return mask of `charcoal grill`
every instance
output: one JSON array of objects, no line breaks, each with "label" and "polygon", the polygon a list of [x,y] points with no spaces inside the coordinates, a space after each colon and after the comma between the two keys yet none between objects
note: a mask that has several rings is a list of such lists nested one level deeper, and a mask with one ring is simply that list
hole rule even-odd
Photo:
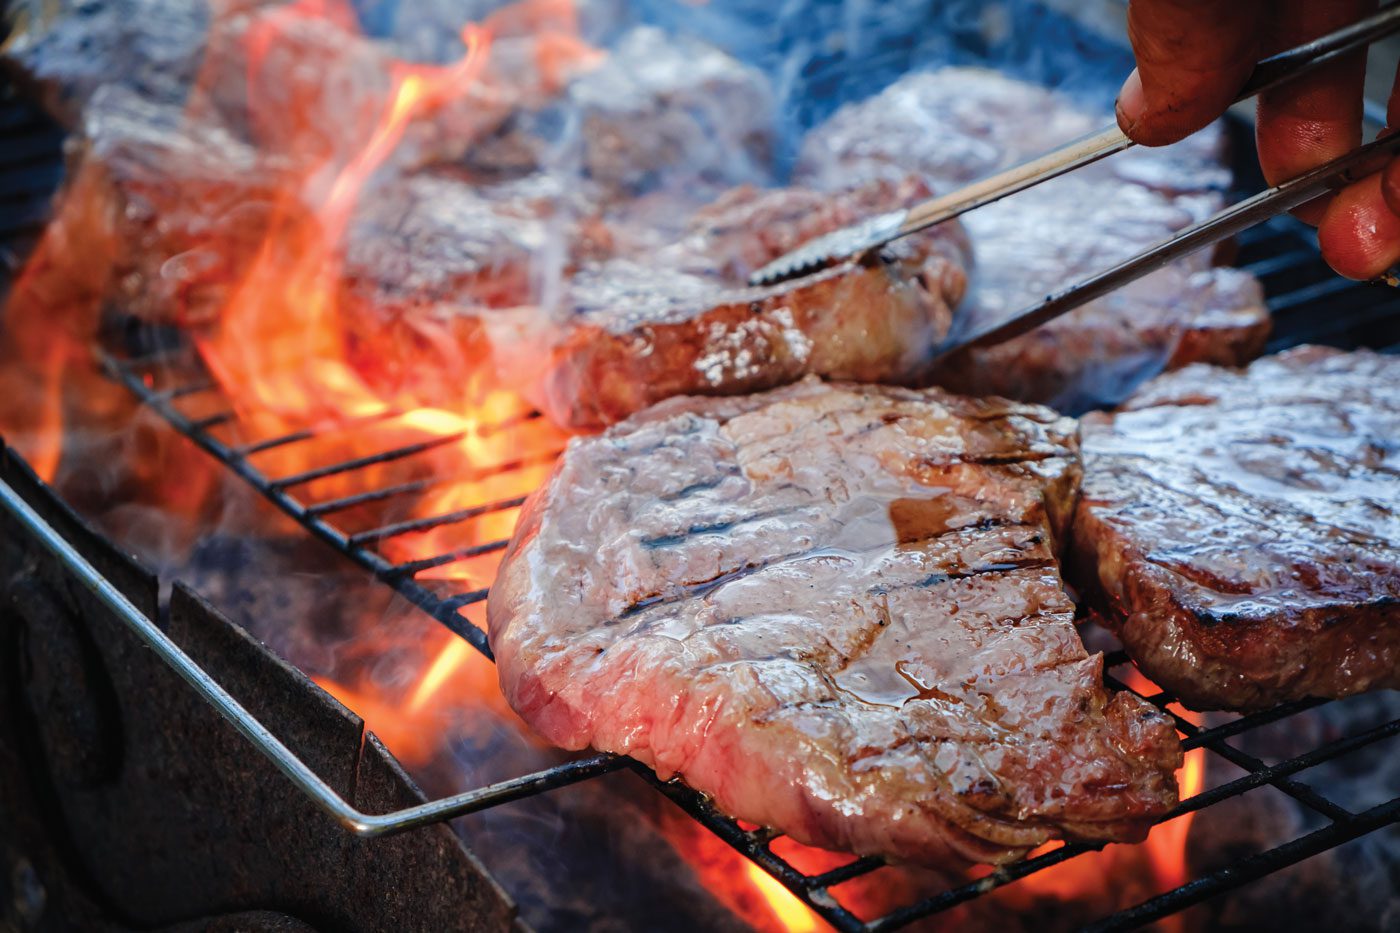
[{"label": "charcoal grill", "polygon": [[[366,489],[332,500],[314,500],[304,494],[306,483],[334,476],[351,476],[374,466],[425,454],[432,444],[413,444],[342,462],[327,462],[293,475],[269,476],[250,461],[257,453],[316,440],[316,431],[300,431],[242,446],[220,439],[219,430],[238,424],[239,414],[218,403],[220,393],[181,334],[149,328],[118,328],[99,355],[106,372],[152,410],[302,526],[490,657],[486,636],[465,611],[487,599],[487,589],[450,588],[420,579],[425,571],[506,547],[501,539],[406,562],[393,562],[382,553],[381,545],[397,536],[457,524],[520,505],[520,499],[479,503],[445,514],[353,532],[337,525],[337,514],[361,504],[417,495],[433,487],[432,479]],[[1068,844],[901,907],[875,919],[862,920],[844,905],[834,887],[882,867],[878,858],[861,858],[820,874],[805,874],[773,851],[774,831],[747,828],[714,808],[705,797],[678,783],[660,781],[649,769],[632,760],[606,754],[584,756],[552,768],[384,815],[358,812],[275,739],[271,739],[212,681],[196,668],[181,671],[320,807],[358,836],[390,834],[541,793],[622,769],[632,769],[721,839],[760,866],[839,931],[889,931],[940,913],[1091,850],[1091,846]],[[1322,828],[1246,858],[1093,923],[1088,929],[1104,931],[1136,928],[1400,821],[1400,796],[1358,812],[1345,807],[1297,777],[1309,768],[1400,735],[1400,718],[1332,741],[1272,765],[1237,749],[1228,740],[1324,704],[1304,700],[1203,729],[1173,714],[1187,749],[1201,748],[1245,772],[1241,777],[1182,801],[1162,822],[1197,810],[1208,820],[1213,806],[1268,784],[1323,818]],[[1276,326],[1270,351],[1306,341],[1400,352],[1400,294],[1341,280],[1323,265],[1311,230],[1289,219],[1277,218],[1241,237],[1236,263],[1262,279]],[[0,101],[0,281],[10,276],[41,231],[49,197],[61,174],[61,132],[7,89]],[[1244,190],[1257,190],[1261,180],[1244,165],[1238,173]],[[112,602],[137,627],[143,623],[138,609]],[[1154,693],[1144,698],[1163,709],[1175,700],[1168,693]],[[1121,651],[1108,656],[1107,669],[1128,663]],[[152,625],[145,635],[158,643],[163,636]],[[505,431],[518,429],[518,421],[498,426]],[[167,652],[167,659],[178,667],[185,663]],[[1110,675],[1111,687],[1130,689]]]}]

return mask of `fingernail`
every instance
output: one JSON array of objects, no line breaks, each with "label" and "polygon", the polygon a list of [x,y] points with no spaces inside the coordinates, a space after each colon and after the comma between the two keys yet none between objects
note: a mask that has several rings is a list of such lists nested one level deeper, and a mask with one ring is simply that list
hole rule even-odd
[{"label": "fingernail", "polygon": [[1146,101],[1140,74],[1135,68],[1121,87],[1116,104],[1116,113],[1120,128],[1129,133],[1142,117],[1146,109]]}]

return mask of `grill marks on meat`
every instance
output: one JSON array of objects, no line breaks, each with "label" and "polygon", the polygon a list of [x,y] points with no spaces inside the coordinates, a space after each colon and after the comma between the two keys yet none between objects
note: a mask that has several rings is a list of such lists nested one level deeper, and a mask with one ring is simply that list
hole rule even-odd
[{"label": "grill marks on meat", "polygon": [[836,196],[800,189],[760,190],[740,187],[696,216],[677,244],[583,268],[565,298],[565,319],[538,402],[556,422],[575,428],[594,428],[613,423],[662,399],[683,394],[723,395],[767,389],[812,374],[865,381],[905,382],[917,373],[932,346],[945,335],[965,287],[966,238],[952,223],[899,242],[870,264],[847,263],[795,281],[756,290],[742,285],[750,271],[811,238],[870,214],[890,210],[929,196],[929,189],[914,177],[894,182],[880,180]]},{"label": "grill marks on meat", "polygon": [[[1197,253],[1008,343],[967,353],[929,376],[944,387],[971,394],[994,394],[1047,403],[1069,412],[1121,401],[1140,382],[1162,370],[1201,361],[1237,366],[1260,353],[1270,325],[1259,284],[1245,272],[1211,266],[1208,254]],[[970,325],[1005,318],[1060,288],[1138,252],[1219,208],[1230,174],[1220,165],[1221,134],[1209,130],[1167,150],[1131,150],[963,217],[975,247],[976,267],[968,298],[958,313]],[[1085,111],[1060,94],[981,69],[953,68],[905,77],[874,98],[845,107],[806,137],[794,176],[801,182],[827,188],[849,185],[851,178],[883,177],[916,169],[938,190],[947,191],[1040,154],[1111,120]],[[927,135],[931,126],[941,129],[934,146]]]},{"label": "grill marks on meat", "polygon": [[489,601],[490,634],[506,695],[517,711],[551,741],[568,748],[592,747],[633,755],[666,776],[677,774],[740,818],[776,827],[809,844],[937,865],[1008,861],[1050,838],[1135,839],[1176,801],[1173,774],[1181,753],[1169,719],[1131,694],[1108,695],[1101,684],[1101,657],[1087,655],[1073,627],[1073,608],[1058,575],[1054,544],[1065,532],[1078,476],[1074,423],[1035,406],[892,388],[827,385],[811,380],[752,397],[664,402],[599,436],[574,440],[548,483],[528,504]]},{"label": "grill marks on meat", "polygon": [[1400,685],[1400,407],[1400,359],[1309,346],[1259,361],[1242,372],[1195,366],[1150,382],[1113,416],[1092,416],[1084,421],[1086,474],[1075,526],[1076,558],[1096,584],[1129,652],[1148,675],[1194,708],[1255,709],[1306,696],[1334,697]]}]

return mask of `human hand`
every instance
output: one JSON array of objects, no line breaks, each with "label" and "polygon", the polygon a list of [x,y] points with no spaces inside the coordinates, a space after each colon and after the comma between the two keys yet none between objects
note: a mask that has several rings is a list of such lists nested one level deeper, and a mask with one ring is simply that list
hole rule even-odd
[{"label": "human hand", "polygon": [[[1130,0],[1129,34],[1138,64],[1119,92],[1116,117],[1124,132],[1141,145],[1160,146],[1182,139],[1219,117],[1239,93],[1257,60],[1333,31],[1374,12],[1377,0]],[[1258,96],[1256,140],[1261,168],[1269,184],[1278,184],[1361,145],[1365,54],[1359,50]],[[1323,256],[1341,275],[1358,279],[1375,278],[1400,262],[1400,159],[1393,159],[1384,170],[1300,207],[1294,214],[1317,227]],[[1393,87],[1387,114],[1388,127],[1400,126],[1400,85]]]}]

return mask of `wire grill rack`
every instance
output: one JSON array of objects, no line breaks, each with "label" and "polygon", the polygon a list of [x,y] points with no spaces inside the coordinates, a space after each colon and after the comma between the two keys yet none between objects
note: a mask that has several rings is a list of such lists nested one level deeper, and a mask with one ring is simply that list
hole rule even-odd
[{"label": "wire grill rack", "polygon": [[[421,575],[443,564],[505,548],[505,540],[494,540],[428,557],[398,563],[383,555],[382,545],[396,536],[471,520],[485,513],[517,507],[520,499],[481,503],[443,515],[354,532],[337,525],[336,514],[365,502],[419,494],[431,481],[419,480],[319,501],[304,494],[309,483],[423,455],[437,442],[415,443],[344,461],[323,463],[291,475],[268,475],[252,462],[261,452],[314,442],[318,432],[303,430],[241,446],[219,438],[240,419],[232,409],[208,402],[220,395],[181,334],[145,327],[116,333],[100,359],[108,374],[178,431],[219,461],[311,533],[345,555],[490,657],[485,635],[465,611],[486,599],[486,588],[458,589],[424,581]],[[1203,729],[1173,713],[1187,749],[1199,748],[1241,770],[1244,775],[1181,802],[1163,823],[1268,784],[1322,817],[1322,827],[1277,847],[1257,853],[1092,924],[1089,929],[1106,931],[1135,928],[1399,821],[1400,796],[1359,812],[1346,808],[1298,777],[1310,768],[1398,736],[1400,718],[1341,738],[1271,765],[1238,749],[1229,740],[1323,704],[1305,700]],[[877,918],[863,920],[842,903],[834,887],[881,868],[882,860],[862,857],[820,874],[805,874],[773,851],[776,832],[747,828],[717,810],[705,797],[676,782],[663,782],[638,762],[609,755],[593,755],[477,791],[483,805],[500,804],[625,768],[632,769],[724,841],[765,870],[839,931],[888,931],[947,910],[1091,850],[1091,846],[1068,844],[966,883],[938,891]],[[1237,262],[1263,280],[1276,323],[1273,350],[1305,341],[1400,350],[1400,295],[1340,280],[1323,266],[1310,230],[1286,218],[1271,221],[1242,238]],[[0,263],[0,282],[9,277],[42,229],[48,199],[61,174],[61,132],[8,93],[0,101]],[[1157,692],[1145,698],[1165,709],[1175,698]],[[1120,651],[1106,658],[1110,671],[1128,661]],[[1110,674],[1110,687],[1130,689]],[[513,431],[528,418],[500,426]]]}]

